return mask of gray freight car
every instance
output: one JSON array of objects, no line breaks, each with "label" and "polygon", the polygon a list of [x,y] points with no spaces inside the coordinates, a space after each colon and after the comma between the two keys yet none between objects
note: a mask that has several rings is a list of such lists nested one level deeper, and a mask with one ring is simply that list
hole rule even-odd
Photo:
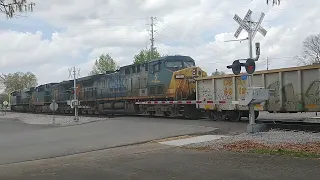
[{"label": "gray freight car", "polygon": [[[261,71],[255,72],[253,76],[253,86],[262,87],[273,90],[273,95],[264,103],[255,105],[256,116],[258,116],[259,111],[280,112],[288,113],[299,112],[320,112],[320,64],[295,67]],[[239,105],[239,100],[245,96],[248,85],[248,78],[243,74],[237,75],[229,74],[231,75],[214,76],[206,77],[197,79],[197,93],[196,100],[203,101],[214,101],[214,103],[206,103],[198,104],[197,107],[209,113],[209,117],[215,120],[227,117],[234,120],[238,120],[242,117],[248,117],[248,106],[243,106]]]}]

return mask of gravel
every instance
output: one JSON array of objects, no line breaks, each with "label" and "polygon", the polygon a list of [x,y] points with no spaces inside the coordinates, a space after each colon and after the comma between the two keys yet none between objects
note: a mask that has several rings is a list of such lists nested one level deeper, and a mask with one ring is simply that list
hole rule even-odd
[{"label": "gravel", "polygon": [[312,142],[320,142],[320,133],[316,133],[299,131],[287,131],[275,130],[271,130],[268,132],[261,132],[253,134],[248,133],[244,133],[237,135],[222,138],[218,140],[210,141],[199,143],[190,144],[183,147],[190,148],[199,148],[204,147],[208,148],[217,149],[222,148],[223,145],[226,145],[232,143],[243,141],[252,141],[262,143],[266,145],[277,145],[285,143],[296,144],[306,144]]},{"label": "gravel", "polygon": [[10,112],[8,112],[4,114],[0,114],[0,119],[3,118],[8,118],[17,119],[27,124],[47,125],[61,126],[65,126],[81,124],[105,120],[109,119],[110,118],[102,117],[82,117],[84,116],[79,117],[79,122],[75,122],[74,120],[74,116],[67,116],[55,115],[55,124],[53,124],[53,115],[33,114]]}]

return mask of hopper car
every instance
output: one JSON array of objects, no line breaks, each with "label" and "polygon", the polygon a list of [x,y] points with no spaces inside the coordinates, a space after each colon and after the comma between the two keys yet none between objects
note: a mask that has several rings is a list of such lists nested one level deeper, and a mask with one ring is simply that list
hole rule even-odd
[{"label": "hopper car", "polygon": [[[259,111],[263,111],[283,113],[312,112],[320,112],[320,64],[315,64],[312,65],[278,69],[259,71],[255,72],[252,77],[253,86],[265,88],[271,90],[272,94],[266,102],[254,105],[255,111],[255,117],[259,117]],[[223,120],[227,118],[234,121],[238,121],[243,117],[249,117],[249,110],[248,106],[239,105],[239,101],[245,97],[249,79],[246,74],[241,74],[237,75],[229,74],[231,75],[214,76],[199,78],[196,79],[196,84],[197,88],[196,95],[196,100],[204,102],[196,105],[198,109],[205,111],[208,116],[213,120]],[[208,103],[209,100],[212,103]]]}]

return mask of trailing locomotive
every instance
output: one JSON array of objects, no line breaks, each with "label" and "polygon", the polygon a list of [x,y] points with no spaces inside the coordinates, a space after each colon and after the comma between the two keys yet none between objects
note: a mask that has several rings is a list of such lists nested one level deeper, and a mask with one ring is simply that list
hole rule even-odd
[{"label": "trailing locomotive", "polygon": [[84,77],[77,79],[76,90],[73,89],[73,80],[47,84],[21,91],[16,91],[11,93],[11,109],[14,111],[37,112],[50,112],[49,105],[54,99],[59,106],[58,113],[73,113],[74,109],[70,106],[70,102],[73,98],[73,93],[77,93],[77,97],[80,103],[79,109],[79,113],[86,114],[139,114],[161,116],[169,116],[173,117],[182,116],[193,119],[201,116],[195,105],[171,104],[136,104],[137,101],[156,100],[162,101],[179,100],[191,100],[196,98],[195,92],[196,88],[195,78],[206,77],[207,73],[195,66],[195,61],[190,56],[167,56],[159,58],[147,63],[139,64],[133,64],[121,67],[115,71],[108,72],[107,73]]}]

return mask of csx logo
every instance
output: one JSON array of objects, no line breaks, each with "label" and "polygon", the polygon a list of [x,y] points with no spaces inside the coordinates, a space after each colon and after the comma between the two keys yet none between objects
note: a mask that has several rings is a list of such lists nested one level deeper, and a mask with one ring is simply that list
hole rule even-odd
[{"label": "csx logo", "polygon": [[158,79],[158,75],[156,73],[154,76],[154,80],[150,81],[153,83],[160,83],[160,81]]}]

